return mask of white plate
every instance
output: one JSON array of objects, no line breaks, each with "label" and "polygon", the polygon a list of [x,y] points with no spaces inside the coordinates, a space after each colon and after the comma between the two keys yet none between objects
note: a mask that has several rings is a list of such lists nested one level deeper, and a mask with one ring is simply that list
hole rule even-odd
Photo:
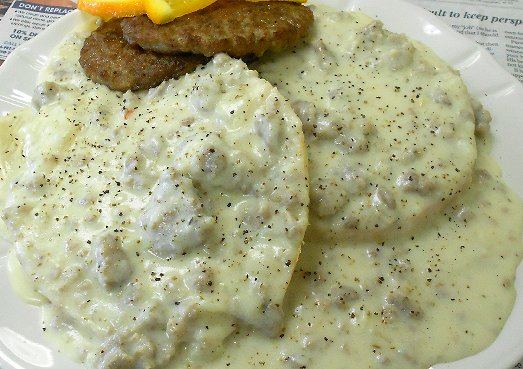
[{"label": "white plate", "polygon": [[[488,53],[475,43],[458,34],[431,14],[401,0],[317,0],[326,4],[345,10],[360,10],[383,21],[389,30],[403,33],[430,46],[444,59],[460,71],[472,95],[480,99],[493,116],[492,128],[494,135],[493,155],[501,163],[506,181],[523,198],[523,146],[519,142],[523,135],[523,86],[499,66]],[[36,368],[75,369],[80,367],[47,346],[41,332],[38,310],[19,301],[12,291],[6,276],[6,245],[0,241],[0,290],[2,294],[2,302],[0,306],[0,369],[31,369]],[[30,104],[31,98],[38,72],[46,62],[49,53],[82,18],[81,12],[73,12],[58,21],[40,35],[18,48],[0,68],[0,115]],[[453,363],[436,365],[433,369],[508,369],[523,356],[523,266],[519,266],[516,281],[517,297],[514,309],[499,337],[490,347],[478,354]]]}]

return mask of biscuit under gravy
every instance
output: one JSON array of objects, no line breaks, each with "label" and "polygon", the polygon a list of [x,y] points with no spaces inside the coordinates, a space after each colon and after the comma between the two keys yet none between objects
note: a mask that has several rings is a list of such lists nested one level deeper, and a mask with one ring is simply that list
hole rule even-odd
[{"label": "biscuit under gravy", "polygon": [[[269,336],[279,334],[282,322],[282,301],[298,257],[308,219],[308,190],[305,148],[300,120],[278,91],[239,61],[220,53],[205,67],[176,81],[169,81],[146,93],[117,93],[86,79],[76,61],[82,39],[72,38],[51,59],[37,94],[38,113],[27,111],[1,118],[1,125],[8,130],[10,150],[3,153],[3,186],[10,187],[1,210],[22,268],[49,303],[44,308],[44,325],[48,331],[60,332],[60,341],[81,360],[96,368],[135,367],[161,367],[183,353],[192,362],[207,362],[222,351],[222,342],[241,326],[253,327]],[[15,157],[19,165],[6,165]]]},{"label": "biscuit under gravy", "polygon": [[[382,238],[392,231],[397,232],[417,225],[433,212],[439,210],[471,181],[476,152],[474,133],[474,115],[469,95],[459,75],[428,49],[402,35],[391,33],[383,29],[380,22],[364,16],[356,19],[351,13],[332,11],[322,7],[313,7],[316,17],[310,37],[293,51],[280,55],[268,55],[255,64],[255,68],[290,100],[303,121],[309,156],[311,183],[311,233],[324,238]],[[334,30],[339,21],[344,22],[343,32]]]}]

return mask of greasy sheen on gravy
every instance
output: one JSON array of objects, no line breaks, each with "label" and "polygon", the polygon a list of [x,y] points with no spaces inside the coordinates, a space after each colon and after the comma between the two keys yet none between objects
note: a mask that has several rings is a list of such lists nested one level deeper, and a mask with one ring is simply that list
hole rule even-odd
[{"label": "greasy sheen on gravy", "polygon": [[81,37],[74,37],[65,43],[51,60],[35,98],[39,111],[18,111],[0,120],[4,128],[2,164],[3,218],[21,266],[45,300],[45,329],[61,333],[64,343],[81,361],[98,368],[159,368],[184,353],[187,361],[202,365],[224,352],[223,341],[246,325],[270,337],[281,334],[284,297],[299,254],[308,218],[308,185],[303,133],[300,120],[279,92],[240,61],[221,54],[194,73],[141,94],[115,93],[84,78],[77,61]]},{"label": "greasy sheen on gravy", "polygon": [[[98,277],[87,282],[74,278],[80,273],[101,273],[83,261],[104,244],[91,242],[87,228],[79,228],[86,243],[35,243],[29,247],[54,252],[54,258],[45,257],[46,282],[36,280],[35,287],[60,299],[43,307],[46,332],[63,350],[83,360],[103,350],[117,362],[89,360],[87,365],[110,368],[147,368],[144,357],[159,360],[166,350],[176,357],[164,368],[393,369],[425,369],[437,362],[448,362],[477,352],[494,341],[514,304],[514,271],[522,257],[523,206],[519,198],[502,182],[499,168],[489,156],[488,113],[471,100],[459,76],[424,46],[383,29],[381,24],[364,15],[314,7],[315,21],[309,42],[284,54],[265,57],[254,65],[293,104],[302,119],[309,156],[311,189],[303,182],[305,153],[291,142],[300,142],[299,126],[282,99],[277,110],[289,118],[278,129],[260,132],[256,123],[239,125],[227,131],[231,141],[246,135],[269,148],[262,157],[285,144],[278,166],[292,166],[295,180],[283,183],[306,204],[305,191],[312,196],[310,225],[283,302],[283,327],[275,337],[267,335],[274,309],[248,315],[260,300],[246,301],[258,285],[253,275],[220,291],[222,298],[239,293],[245,306],[228,316],[219,304],[208,304],[195,316],[182,314],[188,301],[210,297],[209,277],[202,269],[204,258],[182,253],[179,269],[186,299],[173,301],[162,289],[167,282],[179,287],[169,276],[168,252],[177,252],[160,241],[168,229],[163,225],[158,233],[139,228],[142,246],[136,245],[129,249],[130,272],[144,278],[153,291],[139,289],[141,280],[131,289],[118,293],[110,293]],[[80,101],[85,107],[95,95],[97,111],[87,119],[105,132],[120,121],[115,138],[135,132],[145,159],[128,164],[127,183],[116,178],[132,200],[124,210],[112,209],[110,200],[119,186],[104,194],[104,183],[86,181],[78,189],[84,197],[94,190],[96,218],[105,221],[110,217],[131,223],[115,224],[114,230],[127,229],[167,209],[160,200],[178,178],[166,177],[163,188],[157,178],[159,195],[141,192],[153,170],[141,171],[164,163],[148,119],[165,111],[156,105],[177,91],[174,81],[143,95],[118,94],[88,83],[75,65],[79,40],[74,38],[58,51],[42,77],[50,82],[41,86],[41,113],[64,108],[52,100]],[[225,125],[239,111],[238,105],[210,112],[216,93],[223,90],[239,99],[253,86],[266,86],[240,64],[221,56],[213,62],[228,64],[233,75],[203,79],[205,68],[184,80],[195,82],[188,92],[190,109],[201,112],[205,118]],[[67,182],[73,173],[65,172],[70,155],[65,149],[58,161],[39,162],[17,156],[17,162],[6,161],[9,154],[2,156],[1,166],[20,175],[2,183],[2,194],[15,198],[21,185],[35,184],[23,191],[39,191],[38,173],[47,173],[44,164],[56,169]],[[8,118],[1,123],[18,126],[16,139],[3,142],[16,152],[23,139],[29,149],[43,132],[47,137],[45,149],[72,143],[79,138],[52,127],[37,132],[26,122],[34,113],[21,112],[28,117]],[[221,172],[212,174],[189,157],[209,138],[197,131],[172,152],[191,178],[225,187],[230,183],[220,181]],[[62,206],[69,206],[65,195],[47,224],[57,227],[44,233],[60,232],[61,241],[75,234],[75,227],[91,227],[63,219]],[[260,219],[248,215],[224,192],[208,197],[245,214],[245,223],[263,228]],[[267,197],[272,210],[285,211],[294,200],[281,195],[279,183]],[[104,145],[121,153],[130,149],[113,145],[113,136],[102,135],[91,149],[96,165],[110,159],[93,155]],[[19,258],[26,271],[43,262],[42,255],[17,246]],[[238,92],[236,84],[220,84],[217,91],[212,88],[214,82],[248,74],[250,87]],[[243,171],[259,181],[279,181],[278,172],[251,172]],[[354,211],[359,219],[358,229],[349,221],[346,230],[335,217]],[[44,207],[29,210],[19,222],[38,223]],[[294,204],[296,231],[302,231],[304,208]],[[133,213],[146,198],[160,201],[157,206]],[[100,323],[98,319],[117,319],[118,335],[106,334],[115,328]],[[229,235],[242,241],[253,234],[244,227]],[[253,261],[264,255],[259,249],[249,249],[244,260]],[[289,276],[286,266],[274,265],[278,273],[277,284]],[[297,238],[280,228],[274,235],[293,243]],[[101,170],[117,174],[117,162],[112,159]],[[228,146],[213,145],[225,156],[234,155]],[[72,312],[88,318],[75,327]],[[259,202],[246,202],[247,208],[260,213]],[[250,97],[270,106],[267,95]],[[23,241],[31,237],[32,227],[25,227]],[[148,250],[142,243],[164,245]],[[108,336],[101,346],[93,338]],[[30,205],[37,199],[28,196],[23,201]],[[280,299],[284,287],[272,292]],[[245,261],[242,268],[260,267]],[[77,120],[84,113],[76,113],[68,119]],[[242,311],[244,318],[229,324]],[[251,157],[244,142],[242,154]],[[112,268],[125,268],[116,261]],[[17,211],[9,206],[7,216]],[[207,217],[196,220],[203,226]],[[173,315],[186,319],[171,321]]]}]

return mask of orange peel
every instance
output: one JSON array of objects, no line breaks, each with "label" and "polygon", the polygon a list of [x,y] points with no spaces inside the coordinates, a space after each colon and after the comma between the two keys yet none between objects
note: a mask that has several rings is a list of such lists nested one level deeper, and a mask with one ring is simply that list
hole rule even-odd
[{"label": "orange peel", "polygon": [[112,18],[130,17],[140,15],[145,13],[144,5],[142,0],[78,0],[78,9],[90,14],[101,17],[106,20]]},{"label": "orange peel", "polygon": [[184,15],[195,12],[208,6],[215,2],[217,0],[143,0],[143,1],[147,16],[156,24],[164,24]]},{"label": "orange peel", "polygon": [[[101,17],[105,20],[115,18],[130,17],[145,14],[156,24],[163,24],[171,21],[178,17],[195,12],[212,4],[218,0],[78,0],[78,8],[83,11],[93,15]],[[307,0],[289,0],[299,3],[305,3]],[[266,0],[246,0],[249,1],[268,1]],[[282,1],[290,1],[288,0],[281,0]]]}]

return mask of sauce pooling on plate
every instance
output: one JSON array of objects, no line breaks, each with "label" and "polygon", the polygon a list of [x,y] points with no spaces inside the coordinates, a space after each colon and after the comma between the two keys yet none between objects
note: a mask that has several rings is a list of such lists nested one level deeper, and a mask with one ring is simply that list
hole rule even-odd
[{"label": "sauce pooling on plate", "polygon": [[82,361],[99,368],[163,367],[184,352],[192,362],[205,363],[224,352],[224,342],[244,324],[270,338],[280,334],[283,323],[283,300],[299,255],[308,219],[308,191],[306,155],[301,121],[278,91],[240,61],[221,54],[195,73],[173,80],[143,94],[116,93],[85,78],[76,59],[81,38],[68,41],[51,61],[34,98],[39,111],[23,110],[1,119],[7,130],[2,166],[8,176],[3,185],[3,218],[21,266],[37,290],[48,300],[44,307],[44,329],[60,333],[64,344]]},{"label": "sauce pooling on plate", "polygon": [[[279,88],[263,94],[265,108],[253,123],[228,129],[227,141],[250,137],[237,147],[245,151],[224,163],[240,166],[230,174],[214,154],[222,152],[226,159],[235,153],[216,132],[189,128],[200,123],[180,117],[182,140],[179,149],[173,151],[172,170],[133,170],[142,167],[156,168],[161,150],[170,150],[161,134],[156,138],[149,122],[135,124],[146,124],[140,157],[122,167],[130,200],[125,209],[111,208],[109,200],[118,190],[117,178],[107,194],[101,181],[92,200],[103,204],[102,213],[85,213],[93,221],[126,218],[132,222],[100,229],[101,238],[45,246],[44,251],[59,251],[57,258],[46,258],[46,267],[39,265],[38,243],[24,245],[17,254],[27,274],[33,265],[49,279],[34,284],[51,302],[43,307],[46,332],[63,349],[87,365],[100,368],[139,367],[148,363],[167,368],[422,368],[474,354],[495,340],[514,304],[514,272],[522,256],[523,204],[503,182],[497,164],[489,157],[488,114],[472,101],[458,75],[424,46],[383,29],[380,24],[365,15],[314,7],[315,23],[309,40],[288,53],[265,57],[255,64],[261,76]],[[118,94],[87,82],[76,62],[83,37],[70,39],[51,57],[37,101],[45,113],[57,98],[72,101],[97,96],[99,107],[88,119],[93,125],[100,121],[115,135],[100,140],[123,138],[130,128],[113,126],[118,123],[138,122],[137,113],[148,119],[159,114],[148,106],[135,108],[142,101],[157,103],[162,95],[186,90],[190,99],[187,114],[196,112],[220,126],[240,109],[232,103],[219,112],[213,111],[215,97],[244,85],[244,93],[268,88],[241,64],[220,56],[214,62],[224,76],[205,79],[205,69],[188,78],[191,88],[181,89],[171,82],[145,94]],[[203,263],[210,262],[218,272],[224,268],[219,261],[205,258],[213,247],[200,250],[196,246],[210,234],[216,236],[209,211],[222,204],[222,216],[242,217],[239,230],[230,229],[229,237],[249,242],[241,268],[251,268],[275,288],[265,289],[252,272],[237,283],[235,274],[208,273]],[[61,168],[56,161],[34,161],[20,156],[20,177],[12,180],[39,189],[38,175],[49,166]],[[184,220],[169,213],[169,203],[181,197],[175,213],[192,215],[195,233],[191,236],[165,220]],[[121,280],[123,268],[138,276],[145,269],[153,292],[139,289],[141,283]],[[139,225],[128,237],[143,244],[130,249],[116,245],[122,229]],[[307,191],[311,196],[310,223],[298,262],[294,258],[306,220]],[[68,223],[61,238],[74,236],[75,223],[62,217],[63,203],[55,202],[59,221]],[[35,211],[16,218],[17,209],[9,206],[3,219],[34,223]],[[300,125],[290,108],[291,104],[302,121],[311,173],[307,174]],[[43,149],[78,139],[62,130]],[[240,184],[236,195],[220,190],[208,199],[201,194],[216,186],[225,189]],[[103,108],[103,101],[120,103],[117,116],[108,114],[114,107]],[[223,304],[213,300],[213,287],[219,290],[219,297],[239,304]],[[263,248],[276,237],[290,247]],[[181,291],[165,296],[161,289],[167,282]],[[3,189],[12,206],[21,192]],[[238,183],[219,179],[226,173],[244,178]],[[260,176],[258,170],[270,161],[276,169]],[[193,300],[208,301],[198,310],[186,309]],[[81,281],[73,278],[77,270],[94,275]],[[266,219],[282,220],[274,234]],[[104,320],[125,322],[115,331]],[[31,125],[17,131],[31,138]],[[150,193],[142,187],[151,181],[157,184]],[[262,185],[269,179],[279,182],[270,188]],[[73,263],[65,263],[64,253],[72,255]],[[25,238],[36,237],[28,225]],[[66,274],[52,273],[61,264]],[[91,253],[94,267],[85,269]],[[279,215],[290,208],[294,217]],[[41,171],[34,171],[35,162],[43,166]],[[105,159],[93,156],[95,163],[103,163]],[[180,242],[168,242],[173,233]],[[169,257],[179,266],[173,271]],[[18,115],[6,124],[17,124]],[[290,126],[276,122],[283,117]],[[238,202],[239,194],[250,197]]]},{"label": "sauce pooling on plate", "polygon": [[502,182],[496,165],[488,156],[488,113],[471,99],[459,75],[427,48],[403,36],[386,31],[381,23],[362,14],[342,12],[314,6],[315,25],[309,40],[284,55],[268,55],[254,66],[289,99],[303,122],[309,158],[311,189],[311,222],[288,296],[287,340],[294,343],[282,352],[308,368],[426,368],[435,363],[451,361],[477,352],[488,345],[498,334],[514,303],[514,272],[522,256],[522,203]]}]

